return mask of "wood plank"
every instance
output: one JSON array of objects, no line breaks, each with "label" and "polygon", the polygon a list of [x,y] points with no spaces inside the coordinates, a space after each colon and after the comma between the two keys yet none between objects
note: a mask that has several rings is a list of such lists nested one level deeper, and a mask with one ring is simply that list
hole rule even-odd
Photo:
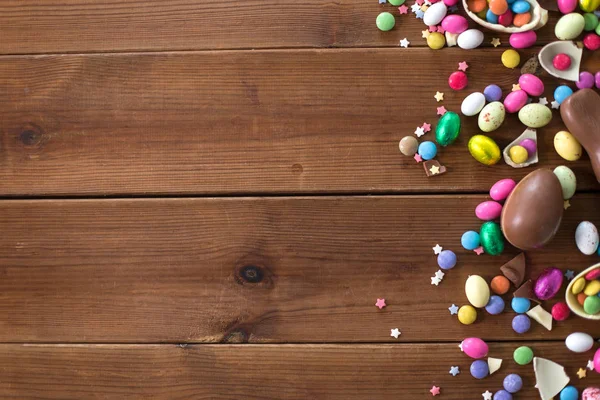
[{"label": "wood plank", "polygon": [[[351,0],[309,0],[298,2],[250,0],[243,3],[228,3],[216,0],[191,1],[187,0],[172,0],[167,2],[158,0],[124,0],[117,3],[110,0],[38,0],[34,1],[0,0],[0,54],[129,51],[198,50],[211,49],[257,49],[264,48],[397,46],[400,39],[407,37],[416,45],[425,46],[425,41],[420,37],[425,25],[412,14],[400,16],[396,6],[380,5],[375,1]],[[385,33],[376,30],[375,20],[380,11],[389,11],[396,15],[397,25],[393,31]],[[555,40],[552,27],[559,16],[551,15],[549,26],[538,31],[540,44]],[[485,42],[487,46],[495,34],[487,32]],[[507,35],[499,35],[505,44],[509,43]],[[472,21],[472,27],[479,27]]]},{"label": "wood plank", "polygon": [[[0,87],[6,88],[0,100],[0,193],[8,195],[207,194],[264,193],[485,192],[494,181],[507,176],[522,177],[530,170],[515,170],[505,165],[490,168],[479,164],[467,153],[466,144],[471,135],[479,132],[475,118],[463,119],[463,133],[456,144],[440,151],[439,159],[450,171],[442,177],[427,179],[421,166],[398,152],[398,141],[426,121],[437,122],[436,107],[442,104],[449,110],[458,110],[467,92],[453,92],[447,88],[446,77],[462,59],[469,61],[470,90],[481,90],[494,81],[508,91],[517,80],[519,72],[507,70],[498,62],[502,49],[467,52],[459,50],[433,52],[423,49],[320,50],[18,57],[0,59]],[[564,128],[556,111],[553,123],[540,131],[541,166],[554,167],[565,162],[553,151],[553,133]],[[502,146],[509,144],[525,127],[511,114],[503,126],[490,135]],[[599,189],[586,157],[570,165],[578,175],[581,190]],[[590,54],[584,68],[600,70],[600,53]],[[433,97],[436,90],[446,91],[446,101],[437,104]],[[556,83],[555,79],[546,79],[549,101]],[[447,66],[444,73],[423,75],[423,71],[438,71],[441,65]],[[433,132],[422,138],[431,140]]]},{"label": "wood plank", "polygon": [[[512,352],[520,343],[505,343],[490,343],[490,356],[504,358],[504,364],[497,373],[483,380],[477,380],[470,376],[469,369],[472,360],[460,352],[456,344],[399,345],[191,345],[184,347],[161,345],[104,345],[66,346],[44,345],[0,345],[0,358],[3,374],[0,383],[0,397],[26,399],[178,399],[200,398],[223,399],[374,399],[429,399],[432,385],[441,387],[441,399],[481,399],[481,393],[488,390],[493,393],[502,388],[502,381],[508,373],[518,373],[524,381],[524,388],[514,396],[522,400],[539,399],[532,366],[518,366],[512,359]],[[537,356],[544,357],[564,365],[572,383],[581,391],[587,387],[600,385],[600,375],[589,370],[585,379],[579,380],[576,374],[578,368],[584,367],[593,353],[575,354],[568,351],[562,343],[534,342],[531,346]],[[453,378],[449,373],[450,366],[460,366],[461,374]]]},{"label": "wood plank", "polygon": [[[600,337],[600,324],[573,318],[557,325],[551,332],[534,323],[530,333],[519,336],[511,330],[512,311],[493,317],[481,311],[478,324],[463,327],[447,309],[451,304],[465,305],[464,283],[468,275],[477,273],[490,281],[517,251],[509,248],[501,257],[479,256],[460,248],[461,233],[481,226],[472,212],[483,196],[435,196],[427,197],[375,197],[103,200],[0,201],[0,225],[5,234],[0,237],[0,342],[255,342],[394,342],[389,330],[397,326],[403,333],[400,341],[455,341],[474,334],[492,340],[560,340],[578,329]],[[558,236],[547,249],[528,253],[529,275],[534,278],[548,265],[579,271],[598,261],[597,257],[585,257],[577,251],[573,237],[576,225],[583,219],[600,223],[595,213],[600,195],[575,195]],[[430,285],[430,278],[438,269],[431,247],[438,243],[457,252],[460,264],[450,272],[439,287]],[[380,312],[374,305],[377,298],[386,297],[388,306]]]}]

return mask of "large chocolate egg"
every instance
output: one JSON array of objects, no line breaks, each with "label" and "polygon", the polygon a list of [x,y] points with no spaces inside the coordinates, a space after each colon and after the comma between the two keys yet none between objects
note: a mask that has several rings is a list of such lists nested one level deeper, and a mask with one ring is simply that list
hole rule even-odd
[{"label": "large chocolate egg", "polygon": [[549,169],[538,169],[525,177],[515,188],[505,202],[501,218],[501,225],[505,238],[514,246],[523,250],[529,250],[543,247],[554,237],[560,226],[563,214],[564,207],[561,184],[555,174]]}]

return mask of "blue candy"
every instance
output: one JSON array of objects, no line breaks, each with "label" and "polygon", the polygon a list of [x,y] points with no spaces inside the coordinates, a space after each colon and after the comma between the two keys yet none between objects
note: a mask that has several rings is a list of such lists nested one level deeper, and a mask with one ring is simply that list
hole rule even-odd
[{"label": "blue candy", "polygon": [[514,297],[511,302],[511,306],[514,311],[519,314],[522,314],[528,311],[530,307],[530,300],[526,298],[524,298]]},{"label": "blue candy", "polygon": [[512,12],[517,14],[524,13],[529,11],[531,7],[530,3],[524,0],[517,0],[510,7]]},{"label": "blue candy", "polygon": [[457,261],[457,257],[455,253],[453,251],[449,250],[444,250],[438,255],[437,260],[438,264],[441,269],[447,270],[451,269],[456,265]]},{"label": "blue candy", "polygon": [[565,85],[561,85],[556,88],[554,92],[554,99],[560,104],[568,97],[573,94],[573,90],[569,87]]},{"label": "blue candy", "polygon": [[430,160],[434,158],[437,154],[437,149],[436,144],[430,141],[425,141],[420,144],[418,148],[418,153],[422,158],[424,160]]},{"label": "blue candy", "polygon": [[511,394],[505,390],[500,390],[493,395],[493,400],[513,400],[513,398]]},{"label": "blue candy", "polygon": [[528,316],[524,314],[519,314],[513,318],[512,325],[513,330],[517,333],[521,334],[525,333],[529,330],[531,326],[531,322]]},{"label": "blue candy", "polygon": [[489,372],[488,362],[481,360],[476,360],[471,364],[470,368],[470,372],[473,377],[477,379],[482,379],[488,376]]},{"label": "blue candy", "polygon": [[461,240],[461,245],[467,250],[473,250],[479,247],[480,245],[480,237],[478,232],[472,231],[467,231],[462,235]]},{"label": "blue candy", "polygon": [[560,400],[578,400],[579,398],[579,394],[577,389],[573,386],[566,386],[560,393]]},{"label": "blue candy", "polygon": [[489,8],[486,13],[486,20],[491,23],[496,24],[498,23],[498,16],[495,14],[494,14]]},{"label": "blue candy", "polygon": [[502,91],[500,87],[494,84],[490,85],[488,85],[484,90],[484,96],[487,102],[491,102],[498,101],[502,98]]},{"label": "blue candy", "polygon": [[503,381],[503,385],[504,389],[510,393],[517,393],[522,388],[523,384],[522,378],[517,374],[510,374],[505,377]]},{"label": "blue candy", "polygon": [[489,314],[494,315],[500,314],[504,310],[505,306],[504,300],[499,296],[495,295],[492,295],[489,300],[488,304],[484,307]]}]

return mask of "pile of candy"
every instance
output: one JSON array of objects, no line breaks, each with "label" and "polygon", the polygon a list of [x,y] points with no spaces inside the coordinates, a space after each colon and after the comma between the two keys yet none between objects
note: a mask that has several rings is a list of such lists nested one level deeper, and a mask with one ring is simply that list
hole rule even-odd
[{"label": "pile of candy", "polygon": [[590,315],[597,315],[600,311],[600,281],[597,279],[600,278],[600,268],[590,272],[584,276],[576,279],[571,286],[571,293],[576,296],[578,302],[586,313]]}]

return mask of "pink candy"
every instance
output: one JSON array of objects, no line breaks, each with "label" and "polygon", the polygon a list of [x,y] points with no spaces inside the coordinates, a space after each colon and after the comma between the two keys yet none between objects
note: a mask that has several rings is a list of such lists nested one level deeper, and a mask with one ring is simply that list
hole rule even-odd
[{"label": "pink candy", "polygon": [[528,94],[532,96],[540,96],[544,91],[544,85],[542,81],[536,76],[531,74],[522,74],[519,79],[519,87],[523,90]]},{"label": "pink candy", "polygon": [[600,373],[600,349],[598,349],[595,354],[593,360],[594,366],[594,370],[599,373]]},{"label": "pink candy", "polygon": [[537,149],[537,144],[535,140],[531,139],[525,139],[518,144],[523,147],[527,150],[527,152],[529,157],[531,157],[536,153]]},{"label": "pink candy", "polygon": [[447,16],[442,20],[441,24],[443,29],[448,32],[456,34],[460,34],[468,29],[468,22],[466,18],[459,15],[453,14]]},{"label": "pink candy", "polygon": [[535,31],[528,31],[522,32],[512,33],[509,38],[509,42],[512,47],[518,49],[528,48],[534,45],[537,39],[537,35],[536,35]]},{"label": "pink candy", "polygon": [[592,387],[587,387],[582,393],[582,400],[600,400],[600,388]]},{"label": "pink candy", "polygon": [[490,190],[490,195],[493,200],[498,201],[502,201],[506,199],[514,189],[516,186],[516,182],[511,179],[504,179],[495,183]]},{"label": "pink candy", "polygon": [[600,49],[600,36],[594,33],[589,33],[584,36],[583,41],[584,46],[588,49],[592,51],[594,51]]},{"label": "pink candy", "polygon": [[513,18],[513,14],[510,9],[503,14],[499,16],[498,17],[498,23],[506,27],[510,26],[512,24]]},{"label": "pink candy", "polygon": [[462,71],[454,71],[449,77],[448,82],[450,87],[454,90],[460,90],[464,89],[467,85],[468,83],[468,79],[466,74]]},{"label": "pink candy", "polygon": [[557,268],[546,268],[538,278],[535,283],[534,290],[536,297],[541,300],[547,300],[553,298],[559,291],[563,281],[563,275],[562,271]]},{"label": "pink candy", "polygon": [[553,66],[558,70],[562,71],[566,70],[570,67],[572,62],[571,57],[564,53],[560,53],[553,57]]},{"label": "pink candy", "polygon": [[494,220],[500,218],[502,211],[502,205],[495,201],[486,201],[481,203],[476,207],[475,212],[476,216],[480,219],[485,221],[489,221]]},{"label": "pink candy", "polygon": [[572,13],[576,8],[578,3],[577,0],[557,0],[557,4],[559,9],[561,13],[566,14]]},{"label": "pink candy", "polygon": [[519,111],[523,107],[527,104],[528,98],[527,93],[523,90],[518,90],[508,94],[505,99],[503,105],[504,103],[505,108],[508,113],[515,113]]},{"label": "pink candy", "polygon": [[458,4],[459,0],[443,0],[444,4],[449,7],[453,6],[457,4]]},{"label": "pink candy", "polygon": [[470,357],[475,359],[479,359],[485,357],[488,353],[489,349],[487,344],[483,340],[479,338],[465,338],[462,343],[462,351]]},{"label": "pink candy", "polygon": [[589,272],[585,275],[585,279],[588,280],[592,280],[600,278],[600,268],[594,270]]},{"label": "pink candy", "polygon": [[556,321],[561,321],[565,320],[569,317],[570,313],[570,310],[568,306],[565,302],[559,302],[553,305],[551,312],[552,316]]}]

